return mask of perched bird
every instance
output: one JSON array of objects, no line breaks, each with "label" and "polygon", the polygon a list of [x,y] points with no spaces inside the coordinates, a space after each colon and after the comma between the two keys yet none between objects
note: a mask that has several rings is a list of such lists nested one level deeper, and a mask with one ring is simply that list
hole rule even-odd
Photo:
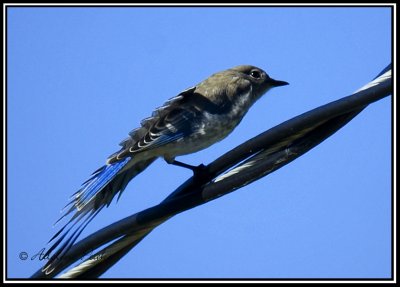
[{"label": "perched bird", "polygon": [[130,132],[129,137],[119,144],[123,147],[108,158],[107,163],[96,171],[91,176],[71,198],[70,202],[64,209],[64,216],[71,215],[70,219],[53,237],[49,242],[54,242],[45,255],[51,257],[43,269],[46,274],[50,274],[87,225],[99,212],[104,206],[108,206],[116,194],[120,195],[132,178],[140,173],[159,157],[164,158],[168,163],[196,170],[196,167],[176,161],[174,157],[199,151],[225,138],[240,122],[249,109],[265,92],[274,87],[287,85],[287,82],[272,79],[262,69],[248,65],[242,65],[214,74],[199,84],[182,92],[162,105],[153,112],[151,117],[143,120],[140,127]]}]

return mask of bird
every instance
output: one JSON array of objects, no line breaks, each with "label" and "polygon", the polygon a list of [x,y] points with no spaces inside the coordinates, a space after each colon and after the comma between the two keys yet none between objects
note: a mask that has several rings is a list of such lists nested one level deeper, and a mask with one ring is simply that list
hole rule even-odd
[{"label": "bird", "polygon": [[44,255],[49,259],[42,269],[45,274],[52,273],[63,257],[72,246],[84,229],[91,221],[104,207],[108,207],[116,195],[120,196],[130,181],[136,176],[143,171],[158,158],[162,158],[169,164],[191,169],[195,174],[202,165],[194,166],[175,160],[176,157],[200,151],[227,137],[241,121],[250,108],[261,96],[274,87],[288,85],[287,82],[273,79],[263,70],[253,65],[240,65],[214,74],[196,85],[183,91],[163,104],[152,112],[151,116],[141,121],[140,126],[130,132],[128,137],[120,143],[121,149],[109,156],[105,165],[93,172],[89,179],[82,184],[79,190],[72,195],[68,204],[64,207],[62,216],[56,223],[69,216],[69,220],[50,240],[47,244],[52,244]]}]

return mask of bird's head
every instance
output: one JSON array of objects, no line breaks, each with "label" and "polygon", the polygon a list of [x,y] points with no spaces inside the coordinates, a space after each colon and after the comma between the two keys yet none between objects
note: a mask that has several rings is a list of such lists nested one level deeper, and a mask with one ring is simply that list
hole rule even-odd
[{"label": "bird's head", "polygon": [[216,73],[197,85],[195,88],[194,93],[200,95],[220,108],[220,111],[225,111],[232,110],[243,116],[252,105],[265,93],[272,88],[289,84],[286,82],[273,79],[263,70],[254,66],[248,65],[242,65]]},{"label": "bird's head", "polygon": [[240,65],[226,71],[227,73],[232,75],[232,86],[236,85],[242,89],[251,89],[252,98],[254,102],[255,101],[260,98],[263,94],[272,88],[280,86],[288,85],[288,83],[284,81],[276,80],[272,78],[263,70],[257,67],[250,65]]}]

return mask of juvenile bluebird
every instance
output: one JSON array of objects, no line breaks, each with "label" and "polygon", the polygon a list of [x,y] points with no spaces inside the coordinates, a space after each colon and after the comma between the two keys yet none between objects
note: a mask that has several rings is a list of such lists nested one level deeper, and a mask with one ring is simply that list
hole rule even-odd
[{"label": "juvenile bluebird", "polygon": [[196,167],[176,161],[175,157],[199,151],[225,138],[240,122],[251,106],[265,93],[273,87],[287,85],[288,82],[271,79],[266,72],[254,66],[242,65],[214,74],[199,84],[182,92],[154,111],[150,117],[143,120],[140,127],[130,132],[128,137],[120,143],[121,149],[109,157],[106,164],[94,172],[91,176],[71,198],[61,219],[70,214],[70,219],[52,238],[49,242],[54,242],[47,252],[47,256],[53,253],[43,270],[46,274],[50,274],[87,225],[99,212],[102,208],[109,205],[116,194],[121,194],[131,180],[145,169],[159,157],[164,158],[167,163],[189,168],[196,171]]}]

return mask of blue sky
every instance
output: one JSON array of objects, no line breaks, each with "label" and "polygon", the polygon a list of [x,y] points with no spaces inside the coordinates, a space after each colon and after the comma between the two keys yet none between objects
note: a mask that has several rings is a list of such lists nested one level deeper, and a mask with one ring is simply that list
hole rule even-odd
[{"label": "blue sky", "polygon": [[[223,153],[255,135],[299,114],[352,93],[374,77],[391,62],[391,10],[383,7],[350,8],[281,8],[275,7],[250,8],[7,8],[7,142],[8,146],[7,233],[7,276],[26,279],[44,263],[32,258],[47,242],[57,229],[52,227],[71,194],[119,147],[118,143],[157,107],[183,90],[201,81],[213,73],[241,64],[252,64],[264,69],[275,79],[288,81],[291,85],[274,89],[256,103],[235,131],[223,141],[203,151],[177,159],[193,164],[209,163]],[[228,195],[176,216],[157,228],[133,250],[105,274],[102,278],[387,278],[391,276],[391,96],[371,105],[340,131],[305,155],[274,173]],[[110,223],[158,203],[192,174],[189,170],[167,165],[163,160],[159,160],[130,183],[118,203],[114,202],[93,220],[82,235],[87,235]],[[29,254],[28,261],[18,258],[21,251]]]}]

